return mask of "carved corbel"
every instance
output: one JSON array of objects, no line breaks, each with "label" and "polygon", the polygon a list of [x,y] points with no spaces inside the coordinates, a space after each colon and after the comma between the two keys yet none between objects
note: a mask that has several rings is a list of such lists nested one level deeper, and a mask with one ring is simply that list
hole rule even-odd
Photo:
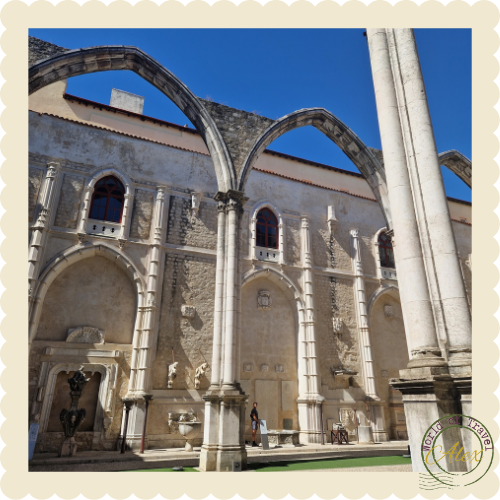
[{"label": "carved corbel", "polygon": [[196,217],[197,218],[200,206],[202,195],[203,194],[197,193],[192,193],[191,198],[191,218],[193,221]]},{"label": "carved corbel", "polygon": [[336,219],[335,212],[335,208],[333,205],[329,205],[328,208],[328,216],[327,221],[329,229],[330,235],[332,235],[333,234],[337,224],[338,220]]}]

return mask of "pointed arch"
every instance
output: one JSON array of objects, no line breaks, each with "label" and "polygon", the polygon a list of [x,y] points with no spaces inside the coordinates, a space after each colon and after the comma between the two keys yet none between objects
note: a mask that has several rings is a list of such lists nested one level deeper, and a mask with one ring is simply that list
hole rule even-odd
[{"label": "pointed arch", "polygon": [[468,186],[472,189],[472,164],[470,160],[457,150],[449,150],[438,155],[438,157],[440,164],[445,166],[454,173]]},{"label": "pointed arch", "polygon": [[143,307],[145,296],[145,286],[144,281],[134,264],[121,252],[112,246],[104,244],[92,245],[94,244],[88,244],[84,245],[76,245],[62,252],[53,258],[46,266],[41,274],[36,288],[33,294],[33,299],[34,305],[30,319],[29,330],[29,340],[30,344],[34,340],[38,326],[44,300],[50,286],[59,275],[66,269],[76,262],[89,258],[97,256],[103,257],[113,262],[125,272],[136,289],[138,310]]},{"label": "pointed arch", "polygon": [[97,46],[82,49],[70,50],[36,62],[29,69],[29,95],[50,84],[60,80],[90,73],[114,70],[129,70],[134,72],[154,86],[171,99],[190,120],[201,135],[210,153],[215,168],[219,190],[225,192],[230,189],[234,189],[235,181],[234,168],[226,145],[214,121],[199,99],[195,96],[183,82],[158,62],[136,47],[130,46]]},{"label": "pointed arch", "polygon": [[378,300],[380,298],[384,295],[392,291],[399,294],[399,290],[398,286],[394,285],[389,285],[387,286],[382,286],[377,289],[372,295],[369,300],[368,305],[368,320],[370,323],[371,315],[372,311],[375,304]]},{"label": "pointed arch", "polygon": [[260,135],[247,155],[238,178],[238,190],[243,191],[251,169],[262,152],[276,139],[287,132],[302,127],[312,125],[328,137],[351,159],[368,183],[380,205],[388,226],[391,227],[391,220],[385,173],[383,166],[365,144],[340,120],[324,108],[309,108],[296,111],[279,119],[271,125]]}]

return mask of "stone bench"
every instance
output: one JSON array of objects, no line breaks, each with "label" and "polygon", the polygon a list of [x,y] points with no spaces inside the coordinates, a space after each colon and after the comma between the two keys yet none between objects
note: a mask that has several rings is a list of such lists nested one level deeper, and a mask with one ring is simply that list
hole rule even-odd
[{"label": "stone bench", "polygon": [[299,446],[299,431],[287,430],[268,430],[268,441],[270,445],[280,446],[285,447],[292,447]]}]

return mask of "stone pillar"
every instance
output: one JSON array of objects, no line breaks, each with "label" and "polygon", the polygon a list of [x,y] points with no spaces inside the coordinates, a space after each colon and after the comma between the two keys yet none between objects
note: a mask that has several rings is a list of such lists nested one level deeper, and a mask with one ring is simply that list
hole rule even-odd
[{"label": "stone pillar", "polygon": [[303,443],[321,443],[321,431],[320,406],[324,400],[319,391],[320,387],[318,364],[316,348],[316,329],[314,295],[314,276],[312,268],[312,251],[309,219],[302,216],[301,221],[302,262],[303,272],[303,286],[305,302],[305,308],[301,324],[304,334],[303,340],[300,345],[307,383],[307,392],[297,398],[300,433],[299,439]]},{"label": "stone pillar", "polygon": [[[400,371],[400,378],[389,381],[392,387],[402,392],[412,456],[412,470],[426,472],[420,453],[422,439],[425,432],[435,420],[452,413],[459,412],[470,406],[467,383],[471,376],[470,365],[470,317],[447,206],[419,62],[412,29],[367,29],[368,40],[391,211],[393,218],[395,245],[394,249],[405,329],[411,353],[408,369]],[[453,462],[442,465],[452,471],[461,466],[463,462]],[[449,448],[455,441],[464,442],[458,430]]]},{"label": "stone pillar", "polygon": [[381,139],[384,158],[384,164],[392,217],[395,244],[394,249],[406,336],[412,355],[410,362],[414,365],[444,365],[437,337],[432,306],[429,293],[409,174],[406,161],[406,154],[399,114],[385,29],[367,29],[367,33]]},{"label": "stone pillar", "polygon": [[166,222],[166,200],[168,196],[166,188],[162,186],[157,188],[153,222],[154,226],[152,246],[150,246],[149,257],[148,275],[145,304],[141,309],[142,317],[142,327],[135,332],[131,365],[131,374],[128,395],[136,401],[131,413],[128,428],[128,435],[127,440],[133,450],[139,448],[144,424],[145,410],[144,396],[151,394],[152,388],[152,373],[156,352],[158,325],[158,311],[161,298],[161,288],[163,280],[163,270],[165,255],[163,244],[165,238]]},{"label": "stone pillar", "polygon": [[50,162],[48,165],[42,194],[40,198],[40,211],[36,222],[32,229],[32,233],[29,251],[28,280],[30,297],[36,285],[40,270],[40,267],[47,238],[48,230],[50,226],[50,222],[53,212],[55,197],[55,188],[60,170],[60,163]]},{"label": "stone pillar", "polygon": [[422,209],[417,216],[421,235],[427,238],[431,250],[426,260],[428,273],[435,275],[436,287],[433,295],[434,309],[442,311],[444,324],[443,337],[448,339],[449,363],[450,367],[471,365],[471,318],[457,250],[434,137],[431,119],[413,29],[387,29],[388,36],[393,37],[394,57],[398,61],[393,63],[395,81],[399,83],[398,89],[400,115],[407,120],[408,126],[404,128],[409,170],[413,173],[413,197],[421,203]]},{"label": "stone pillar", "polygon": [[365,392],[367,396],[378,401],[375,379],[374,363],[370,338],[370,334],[368,324],[368,317],[366,303],[365,286],[364,282],[361,255],[359,232],[358,230],[350,230],[352,249],[353,271],[355,276],[354,281],[354,288],[356,300],[356,305],[358,317],[358,325],[360,336],[360,346],[363,362],[363,370],[365,386]]},{"label": "stone pillar", "polygon": [[[36,222],[32,228],[32,234],[29,248],[28,277],[29,305],[29,310],[30,324],[37,325],[38,323],[37,317],[41,312],[34,297],[36,287],[39,276],[45,249],[47,242],[50,225],[54,210],[56,186],[60,171],[60,163],[50,162],[48,165],[42,193],[40,199],[40,211]],[[30,332],[30,345],[35,332]]]},{"label": "stone pillar", "polygon": [[373,354],[368,323],[367,303],[365,289],[365,283],[363,273],[359,231],[357,230],[350,230],[351,239],[353,270],[355,276],[354,281],[354,289],[359,332],[360,347],[363,363],[363,373],[365,388],[365,392],[371,409],[370,413],[371,417],[373,432],[373,436],[376,442],[388,441],[388,435],[386,428],[383,408],[379,397],[377,393]]},{"label": "stone pillar", "polygon": [[216,198],[219,202],[218,234],[214,333],[214,347],[211,386],[203,397],[205,401],[205,423],[204,440],[200,456],[200,469],[204,471],[232,471],[235,461],[246,469],[246,453],[244,441],[245,404],[247,397],[242,391],[239,382],[238,348],[239,344],[239,300],[241,283],[240,270],[240,239],[242,207],[245,200],[242,193],[230,191],[226,193],[217,193]]}]

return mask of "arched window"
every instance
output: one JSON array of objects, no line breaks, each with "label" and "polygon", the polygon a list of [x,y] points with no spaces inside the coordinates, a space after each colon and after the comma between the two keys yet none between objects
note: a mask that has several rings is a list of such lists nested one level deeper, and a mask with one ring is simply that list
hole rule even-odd
[{"label": "arched window", "polygon": [[122,215],[125,190],[123,185],[118,179],[113,176],[109,176],[103,178],[96,183],[92,200],[90,214],[90,218],[98,220],[120,223]]},{"label": "arched window", "polygon": [[380,263],[382,267],[391,268],[395,268],[395,264],[394,257],[393,248],[391,240],[384,231],[379,235],[378,242],[380,259]]},{"label": "arched window", "polygon": [[278,240],[277,236],[278,232],[278,223],[276,217],[271,210],[267,208],[263,208],[258,212],[256,228],[256,245],[260,247],[272,248],[277,249],[278,247]]}]

